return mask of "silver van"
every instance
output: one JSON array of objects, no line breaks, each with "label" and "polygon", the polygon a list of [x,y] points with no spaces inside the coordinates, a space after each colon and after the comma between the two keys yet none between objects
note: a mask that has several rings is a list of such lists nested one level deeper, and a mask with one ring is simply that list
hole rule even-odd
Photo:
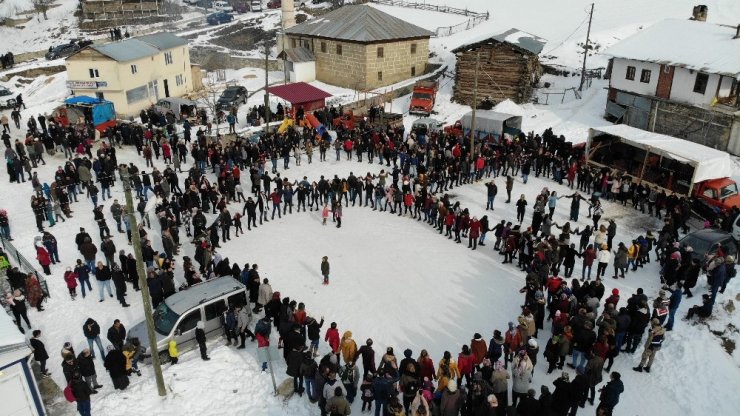
[{"label": "silver van", "polygon": [[[247,305],[246,286],[229,276],[209,280],[172,295],[159,304],[153,313],[154,325],[157,342],[157,349],[162,362],[169,362],[168,345],[170,339],[174,338],[180,351],[188,350],[196,345],[195,336],[195,329],[198,321],[203,321],[207,338],[222,335],[222,316],[229,306],[237,307]],[[137,337],[141,341],[141,345],[148,348],[149,340],[145,321],[141,321],[130,328],[127,335],[128,340]]]}]

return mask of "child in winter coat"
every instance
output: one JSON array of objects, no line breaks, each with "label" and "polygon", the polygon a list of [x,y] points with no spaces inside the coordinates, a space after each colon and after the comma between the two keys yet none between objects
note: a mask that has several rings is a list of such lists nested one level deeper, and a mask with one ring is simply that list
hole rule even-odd
[{"label": "child in winter coat", "polygon": [[329,216],[329,212],[330,214],[331,210],[326,203],[322,211],[322,225],[326,225],[327,219]]},{"label": "child in winter coat", "polygon": [[322,257],[321,268],[321,273],[323,277],[323,284],[328,286],[329,282],[330,264],[329,264],[327,255]]},{"label": "child in winter coat", "polygon": [[171,339],[168,344],[168,351],[170,359],[171,364],[174,365],[178,363],[179,351],[178,353],[177,345],[176,341],[173,339]]},{"label": "child in winter coat", "polygon": [[333,353],[339,355],[340,341],[339,333],[338,331],[336,322],[332,322],[329,329],[327,330],[324,341],[328,342],[330,346]]},{"label": "child in winter coat", "polygon": [[372,374],[367,374],[364,379],[360,386],[361,395],[362,403],[362,412],[365,412],[366,408],[369,413],[372,409],[372,403],[374,399],[374,394]]},{"label": "child in winter coat", "polygon": [[67,268],[64,274],[64,278],[72,300],[73,300],[77,297],[76,288],[78,284],[77,281],[77,274],[73,272],[71,267],[67,267]]}]

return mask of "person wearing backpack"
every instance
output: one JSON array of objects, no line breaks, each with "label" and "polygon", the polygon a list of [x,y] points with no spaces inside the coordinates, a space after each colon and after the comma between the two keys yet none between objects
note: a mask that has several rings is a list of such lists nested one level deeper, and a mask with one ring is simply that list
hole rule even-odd
[{"label": "person wearing backpack", "polygon": [[344,387],[347,392],[346,399],[350,404],[352,404],[357,393],[357,389],[359,381],[359,371],[355,363],[350,360],[345,365],[340,371],[340,379]]},{"label": "person wearing backpack", "polygon": [[316,393],[314,388],[315,384],[315,379],[318,368],[318,366],[310,350],[304,350],[301,364],[300,365],[300,373],[304,380],[305,386],[305,390],[311,403],[315,403],[317,400]]},{"label": "person wearing backpack", "polygon": [[90,396],[92,393],[90,386],[83,380],[79,372],[76,372],[69,384],[64,390],[64,395],[68,402],[77,402],[77,410],[81,416],[91,416],[91,409]]}]

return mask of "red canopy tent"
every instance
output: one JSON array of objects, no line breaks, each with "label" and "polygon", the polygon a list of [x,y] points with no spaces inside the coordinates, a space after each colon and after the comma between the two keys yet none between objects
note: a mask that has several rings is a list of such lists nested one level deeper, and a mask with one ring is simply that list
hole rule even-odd
[{"label": "red canopy tent", "polygon": [[267,91],[272,94],[285,100],[291,104],[292,112],[299,107],[303,107],[304,112],[307,114],[312,111],[325,108],[325,99],[333,95],[304,82],[297,82],[297,83],[268,87]]}]

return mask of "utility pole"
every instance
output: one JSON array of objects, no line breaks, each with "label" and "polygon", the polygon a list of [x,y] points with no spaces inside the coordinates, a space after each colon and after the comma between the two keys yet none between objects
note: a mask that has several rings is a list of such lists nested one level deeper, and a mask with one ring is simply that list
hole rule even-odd
[{"label": "utility pole", "polygon": [[589,20],[587,32],[587,36],[585,45],[584,50],[583,64],[582,68],[581,77],[579,88],[579,91],[582,91],[585,80],[586,64],[588,54],[590,38],[590,34],[593,14],[594,6],[592,2],[589,16]]},{"label": "utility pole", "polygon": [[147,325],[147,332],[149,340],[149,345],[155,377],[158,389],[159,396],[166,396],[166,390],[162,373],[158,347],[155,334],[151,300],[145,273],[145,264],[143,260],[140,236],[133,203],[133,198],[131,194],[131,186],[127,170],[126,173],[121,175],[123,184],[126,201],[126,210],[131,228],[132,243],[134,251],[137,267],[137,271],[143,302],[143,306],[145,318]]},{"label": "utility pole", "polygon": [[472,163],[474,161],[474,157],[476,120],[477,97],[478,87],[479,68],[480,58],[480,51],[476,51],[476,60],[474,76],[473,97],[471,122],[470,141],[470,159]]},{"label": "utility pole", "polygon": [[269,133],[270,114],[269,97],[268,86],[269,88],[269,51],[270,47],[269,43],[266,38],[264,42],[265,48],[265,93],[264,97],[265,112],[265,125],[264,129],[265,139]]}]

